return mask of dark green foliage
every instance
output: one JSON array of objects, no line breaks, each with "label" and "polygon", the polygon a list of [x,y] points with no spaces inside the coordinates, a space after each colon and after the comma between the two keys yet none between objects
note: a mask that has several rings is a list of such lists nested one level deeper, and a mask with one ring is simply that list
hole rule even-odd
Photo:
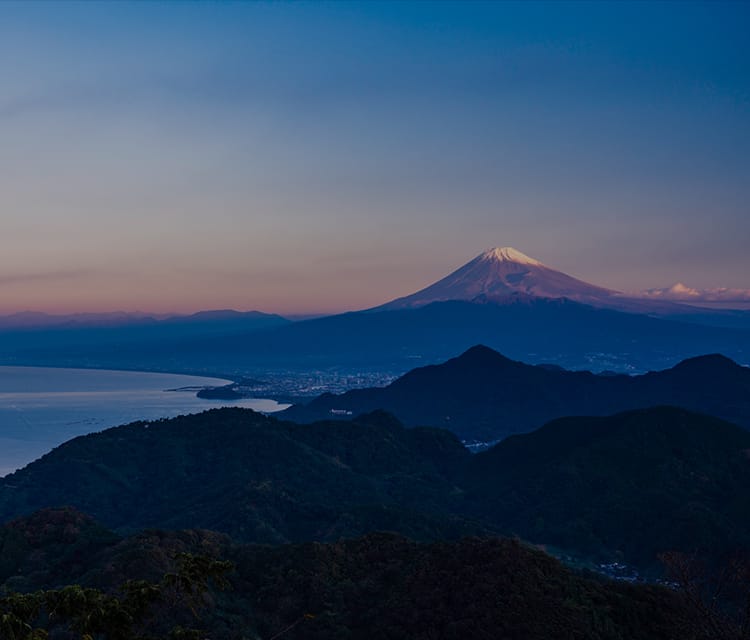
[{"label": "dark green foliage", "polygon": [[[164,631],[169,625],[168,621],[179,616],[180,607],[186,608],[197,618],[210,584],[219,587],[227,586],[225,575],[232,567],[229,562],[182,553],[176,559],[176,572],[166,574],[160,583],[153,583],[142,580],[127,580],[114,592],[107,593],[95,588],[72,584],[57,589],[41,590],[24,594],[9,592],[0,598],[0,637],[9,640],[33,640],[50,637],[61,638],[80,638],[84,640],[149,640],[157,638],[190,637],[182,627],[177,626],[170,632]],[[92,557],[86,563],[92,566]],[[48,511],[45,516],[55,515]]]},{"label": "dark green foliage", "polygon": [[78,573],[85,566],[90,556],[119,539],[115,534],[96,523],[93,519],[70,508],[60,509],[46,509],[20,521],[10,522],[0,530],[0,583],[4,582],[10,587],[23,590],[28,580],[37,581],[42,580],[45,584],[56,585],[68,584],[69,576]]},{"label": "dark green foliage", "polygon": [[306,613],[316,616],[289,633],[289,639],[366,638],[403,638],[424,639],[501,638],[529,640],[554,637],[585,638],[675,638],[669,628],[681,613],[680,601],[666,590],[646,588],[634,589],[612,584],[598,584],[573,575],[549,556],[511,540],[465,539],[455,543],[416,544],[394,535],[379,534],[330,545],[311,544],[273,549],[246,547],[237,555],[238,590],[256,594],[260,636],[265,637]]},{"label": "dark green foliage", "polygon": [[658,552],[676,549],[696,552],[703,556],[715,556],[730,549],[750,548],[750,513],[746,493],[750,483],[750,433],[720,420],[673,408],[657,408],[625,413],[606,418],[566,418],[554,421],[533,433],[511,437],[489,451],[477,455],[467,482],[477,513],[492,513],[497,521],[526,539],[597,554],[604,559],[616,555],[642,567],[655,566]]},{"label": "dark green foliage", "polygon": [[[240,409],[218,410],[156,423],[137,423],[72,440],[21,471],[5,478],[0,489],[0,518],[14,517],[50,505],[73,505],[122,533],[146,527],[198,527],[220,531],[240,541],[266,543],[333,541],[377,530],[396,531],[418,540],[457,539],[464,535],[506,533],[604,560],[622,560],[646,570],[658,567],[657,553],[673,550],[716,554],[750,546],[750,515],[745,494],[750,483],[750,432],[718,420],[671,407],[631,412],[607,418],[573,418],[557,421],[531,434],[508,438],[490,451],[472,457],[449,432],[435,429],[405,429],[388,414],[376,413],[353,421],[295,425]],[[1,549],[27,550],[30,566],[40,554],[31,552],[38,532],[21,537],[12,528],[0,536]],[[90,547],[60,546],[60,554],[73,569],[81,556],[96,550],[95,540]],[[0,553],[0,577],[13,575],[18,567]],[[89,525],[82,523],[65,524],[88,532]]]},{"label": "dark green foliage", "polygon": [[[457,640],[467,638],[622,640],[627,638],[690,640],[678,623],[692,618],[679,595],[661,588],[593,581],[575,574],[544,553],[513,540],[466,538],[461,541],[419,544],[393,534],[372,534],[363,538],[329,544],[311,543],[281,546],[237,545],[207,532],[150,532],[116,541],[112,537],[69,579],[80,584],[22,595],[14,594],[0,601],[1,611],[14,613],[22,623],[36,622],[38,628],[73,629],[77,640],[85,633],[108,640],[142,638],[236,640],[281,638],[285,640],[374,639]],[[61,618],[55,626],[41,614],[53,607]],[[148,577],[162,571],[165,556],[171,566],[162,580],[152,581]],[[227,578],[231,587],[226,591],[205,590],[209,585],[222,586]],[[175,565],[173,550],[185,548],[188,555],[179,555]],[[56,573],[54,556],[49,555],[51,575]],[[186,630],[190,626],[202,630],[198,636]],[[25,519],[14,524],[23,530]],[[235,570],[226,573],[230,561]]]},{"label": "dark green foliage", "polygon": [[442,514],[454,488],[443,472],[470,456],[451,434],[426,430],[407,431],[385,414],[375,414],[349,425],[334,423],[309,427],[283,423],[248,410],[226,409],[150,423],[141,422],[74,439],[20,471],[6,477],[0,490],[0,520],[47,506],[71,505],[120,530],[133,530],[155,526],[173,528],[197,526],[222,531],[244,540],[271,543],[355,535],[377,528],[396,529],[416,538],[431,538],[482,531],[477,526],[435,516],[435,510]]},{"label": "dark green foliage", "polygon": [[465,439],[496,440],[511,434],[531,431],[556,418],[579,415],[608,415],[616,412],[660,405],[674,405],[710,414],[750,428],[750,370],[720,355],[704,356],[685,361],[671,369],[639,376],[598,376],[588,372],[576,372],[515,362],[486,347],[477,346],[443,364],[414,369],[386,387],[354,390],[339,396],[325,394],[305,405],[294,406],[282,413],[283,417],[300,422],[332,418],[331,409],[349,410],[355,415],[375,409],[386,409],[408,425],[430,425],[448,429]]},{"label": "dark green foliage", "polygon": [[681,624],[679,628],[697,631],[699,636],[716,640],[747,640],[750,636],[750,553],[735,553],[710,563],[695,555],[676,552],[669,552],[659,556],[665,566],[669,578],[679,591],[683,599],[693,613],[687,625]]}]

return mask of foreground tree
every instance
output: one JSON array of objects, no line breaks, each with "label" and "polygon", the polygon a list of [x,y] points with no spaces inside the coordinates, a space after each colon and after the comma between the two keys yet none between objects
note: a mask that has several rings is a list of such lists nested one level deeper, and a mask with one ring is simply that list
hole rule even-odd
[{"label": "foreground tree", "polygon": [[232,568],[232,563],[190,554],[180,554],[176,557],[177,570],[164,576],[160,583],[141,581],[126,581],[115,593],[106,593],[101,590],[72,585],[59,589],[38,591],[26,594],[7,593],[0,600],[0,638],[11,640],[41,640],[49,638],[95,640],[198,640],[201,636],[198,631],[184,628],[177,623],[168,631],[153,636],[153,630],[164,625],[164,619],[180,619],[187,612],[197,619],[200,610],[206,603],[206,596],[210,588],[224,589],[228,587],[226,575]]},{"label": "foreground tree", "polygon": [[698,637],[710,638],[716,640],[750,640],[750,557],[747,552],[733,554],[719,563],[710,564],[695,555],[677,552],[668,552],[660,555],[669,578],[683,595],[692,610],[696,615],[691,618],[689,631]]}]

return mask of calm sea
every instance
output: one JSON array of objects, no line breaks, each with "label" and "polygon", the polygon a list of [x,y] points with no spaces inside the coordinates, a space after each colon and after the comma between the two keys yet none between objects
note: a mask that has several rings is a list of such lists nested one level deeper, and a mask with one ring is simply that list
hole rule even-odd
[{"label": "calm sea", "polygon": [[180,375],[140,372],[0,366],[0,477],[31,462],[58,445],[73,437],[141,419],[151,420],[226,406],[240,406],[266,412],[278,411],[288,406],[264,399],[221,400],[203,400],[195,396],[198,387],[227,385],[227,380]]}]

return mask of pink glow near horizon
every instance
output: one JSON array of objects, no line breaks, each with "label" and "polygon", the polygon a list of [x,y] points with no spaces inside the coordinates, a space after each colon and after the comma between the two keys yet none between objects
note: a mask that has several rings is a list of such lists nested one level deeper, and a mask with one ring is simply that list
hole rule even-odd
[{"label": "pink glow near horizon", "polygon": [[121,310],[167,313],[216,308],[254,309],[282,313],[326,313],[370,307],[413,292],[441,278],[490,246],[513,246],[548,265],[599,286],[622,291],[667,288],[680,281],[694,289],[750,288],[750,153],[748,4],[740,3],[570,3],[32,3],[0,3],[0,313],[34,310],[60,313]]}]

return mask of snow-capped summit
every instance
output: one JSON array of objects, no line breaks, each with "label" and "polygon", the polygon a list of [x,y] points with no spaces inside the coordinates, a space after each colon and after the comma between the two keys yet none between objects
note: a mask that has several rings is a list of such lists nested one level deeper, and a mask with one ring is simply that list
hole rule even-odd
[{"label": "snow-capped summit", "polygon": [[745,303],[750,302],[750,289],[726,288],[712,288],[702,289],[694,288],[679,282],[669,287],[648,289],[637,294],[640,297],[652,300],[665,300],[698,304],[704,302]]},{"label": "snow-capped summit", "polygon": [[581,302],[592,303],[601,302],[614,296],[617,292],[587,283],[555,270],[511,247],[490,248],[441,280],[411,295],[394,300],[378,308],[379,310],[413,308],[440,301],[459,300],[469,301],[482,297],[496,300],[509,299],[515,294],[544,298],[566,298]]},{"label": "snow-capped summit", "polygon": [[539,266],[543,266],[542,263],[511,247],[495,247],[484,252],[480,257],[484,260],[489,261],[494,260],[502,262],[512,262],[520,264],[525,264]]}]

